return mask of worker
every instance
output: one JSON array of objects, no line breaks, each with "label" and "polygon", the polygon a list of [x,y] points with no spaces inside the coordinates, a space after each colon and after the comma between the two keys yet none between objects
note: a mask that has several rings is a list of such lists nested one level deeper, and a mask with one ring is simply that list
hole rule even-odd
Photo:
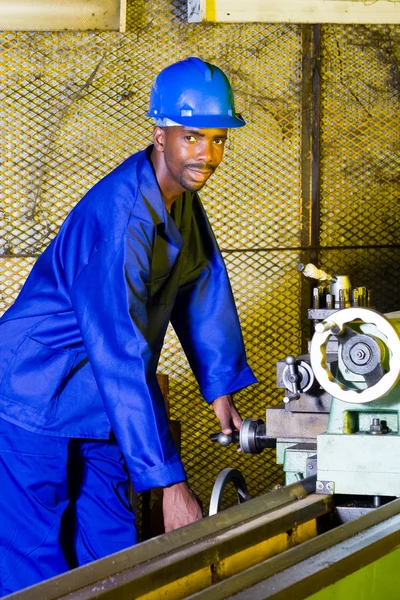
[{"label": "worker", "polygon": [[206,401],[211,404],[224,432],[239,428],[241,420],[231,394],[257,381],[246,361],[241,330],[224,262],[197,193],[222,161],[228,129],[246,125],[235,109],[231,86],[222,69],[194,57],[167,66],[156,78],[151,91],[149,116],[155,119],[152,145],[128,158],[90,190],[65,219],[56,237],[38,259],[15,302],[0,320],[0,577],[2,596],[135,544],[138,538],[127,492],[130,478],[136,492],[162,487],[165,530],[169,531],[202,518],[201,509],[187,481],[185,471],[169,430],[164,400],[157,381],[156,370],[168,322],[172,323]]}]

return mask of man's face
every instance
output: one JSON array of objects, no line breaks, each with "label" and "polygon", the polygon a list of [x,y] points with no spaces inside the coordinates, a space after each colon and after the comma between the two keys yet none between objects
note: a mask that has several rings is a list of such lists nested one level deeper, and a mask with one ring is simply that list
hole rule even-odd
[{"label": "man's face", "polygon": [[163,127],[164,141],[164,159],[166,170],[166,174],[172,185],[179,184],[183,189],[194,192],[200,190],[221,162],[227,137],[227,129],[214,129],[206,128],[202,129],[179,126]]}]

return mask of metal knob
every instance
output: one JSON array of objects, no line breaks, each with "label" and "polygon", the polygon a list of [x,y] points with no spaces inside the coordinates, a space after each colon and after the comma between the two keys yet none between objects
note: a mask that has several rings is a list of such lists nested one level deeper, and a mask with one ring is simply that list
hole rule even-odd
[{"label": "metal knob", "polygon": [[231,434],[226,434],[222,432],[215,433],[210,435],[210,439],[212,442],[216,442],[220,445],[224,447],[225,447],[233,443],[235,443],[234,444],[239,442],[239,431],[235,431]]}]

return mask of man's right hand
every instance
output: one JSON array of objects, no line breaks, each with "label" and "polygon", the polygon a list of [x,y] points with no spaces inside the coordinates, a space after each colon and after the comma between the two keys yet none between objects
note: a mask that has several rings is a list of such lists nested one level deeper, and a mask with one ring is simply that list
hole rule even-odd
[{"label": "man's right hand", "polygon": [[203,518],[202,512],[198,501],[186,481],[163,488],[163,512],[165,533],[199,520]]}]

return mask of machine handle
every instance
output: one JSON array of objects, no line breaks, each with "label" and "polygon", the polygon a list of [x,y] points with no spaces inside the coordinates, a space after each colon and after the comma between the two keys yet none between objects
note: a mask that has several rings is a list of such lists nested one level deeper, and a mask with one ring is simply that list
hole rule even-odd
[{"label": "machine handle", "polygon": [[288,370],[288,374],[287,378],[292,388],[291,392],[284,398],[284,402],[288,402],[291,400],[296,400],[300,398],[300,377],[298,368],[298,364],[295,357],[291,355],[288,355],[285,360]]},{"label": "machine handle", "polygon": [[222,432],[211,434],[209,437],[212,442],[217,442],[222,446],[226,446],[239,443],[241,450],[246,453],[251,453],[253,454],[262,452],[266,448],[276,448],[276,438],[267,437],[265,423],[260,419],[247,418],[243,420],[240,431],[235,431],[231,434],[225,434]]},{"label": "machine handle", "polygon": [[222,432],[215,433],[210,435],[209,437],[212,442],[216,442],[222,446],[225,447],[231,444],[231,443],[235,443],[234,444],[239,442],[239,432],[234,430],[232,434],[226,434]]}]

